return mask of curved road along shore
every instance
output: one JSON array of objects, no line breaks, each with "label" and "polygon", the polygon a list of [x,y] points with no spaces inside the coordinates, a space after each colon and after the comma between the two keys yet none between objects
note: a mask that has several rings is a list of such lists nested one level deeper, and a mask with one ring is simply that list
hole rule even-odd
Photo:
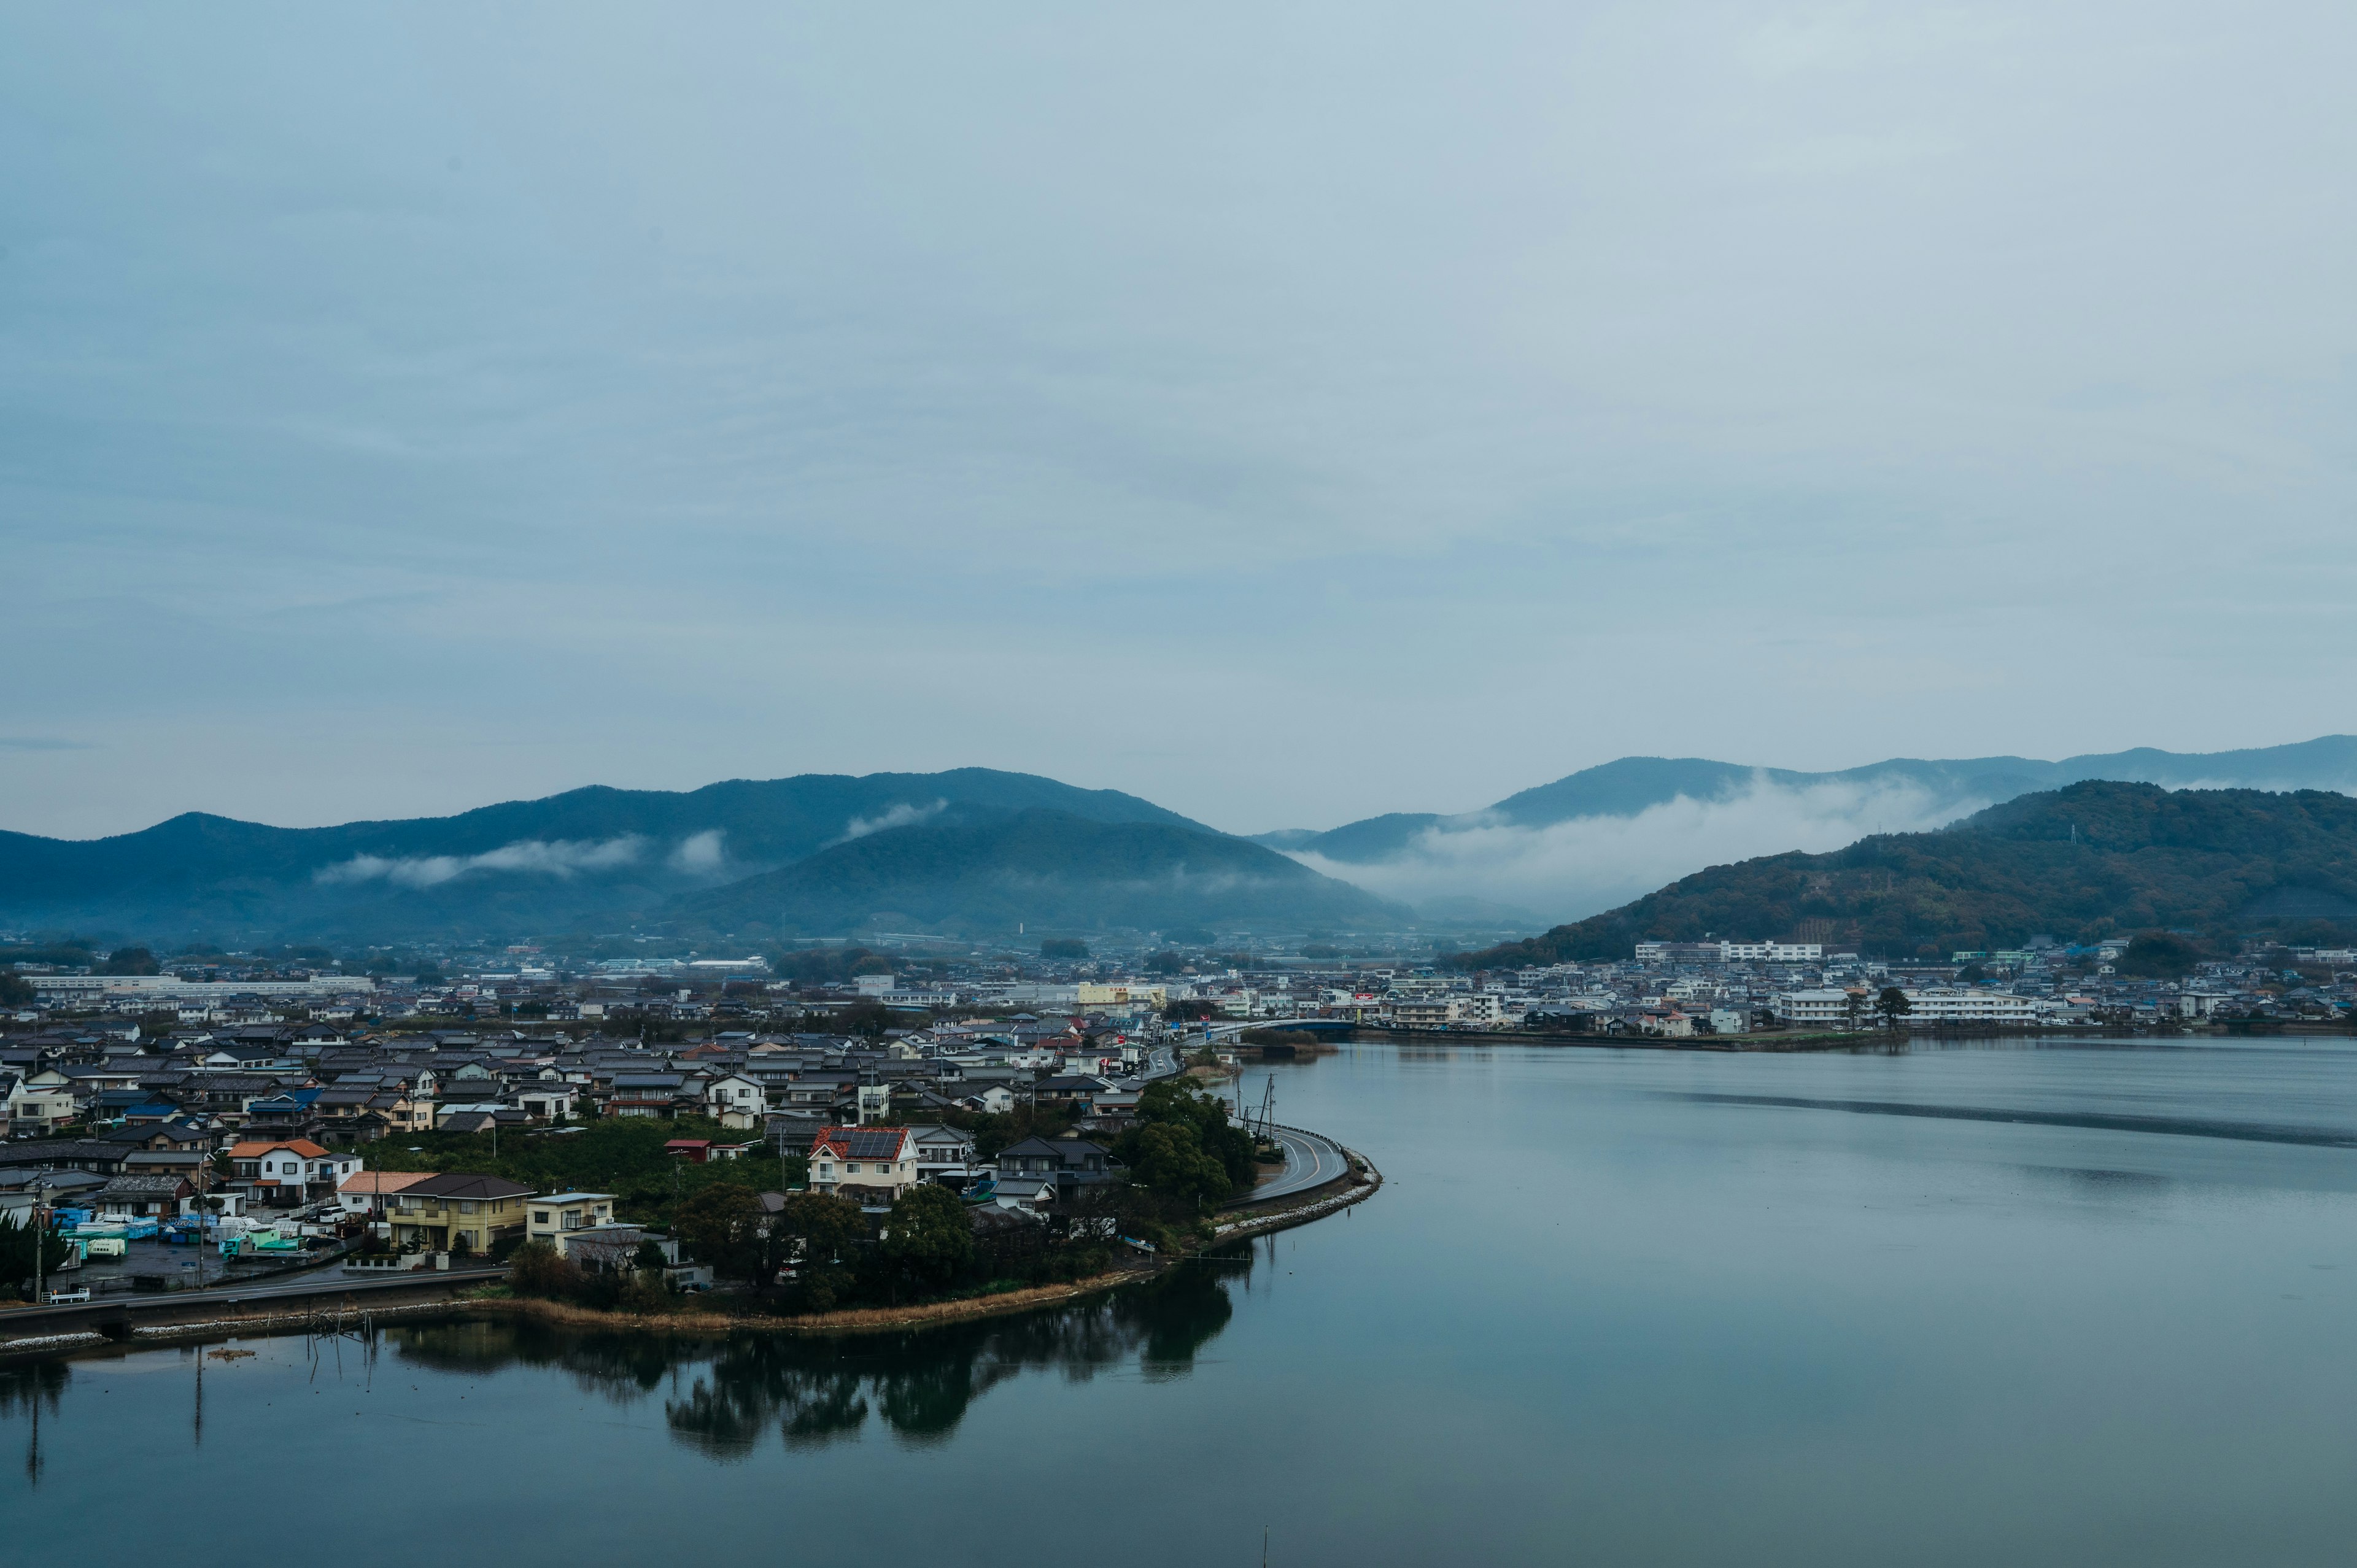
[{"label": "curved road along shore", "polygon": [[1322,1134],[1275,1125],[1271,1130],[1286,1156],[1285,1174],[1257,1187],[1249,1196],[1232,1201],[1228,1208],[1243,1208],[1296,1196],[1351,1173],[1350,1161],[1339,1144]]}]

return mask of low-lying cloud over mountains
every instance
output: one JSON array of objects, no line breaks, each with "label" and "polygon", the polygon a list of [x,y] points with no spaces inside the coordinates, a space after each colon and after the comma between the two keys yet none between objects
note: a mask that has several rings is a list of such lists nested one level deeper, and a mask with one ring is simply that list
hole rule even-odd
[{"label": "low-lying cloud over mountains", "polygon": [[357,940],[663,925],[719,934],[835,935],[884,926],[980,935],[1024,927],[1397,929],[1412,924],[1538,928],[1608,909],[1704,867],[1792,851],[1826,853],[1870,834],[1926,831],[2024,795],[2093,778],[2167,786],[2357,791],[2357,737],[2330,736],[2296,746],[2194,757],[2148,750],[2069,758],[1897,759],[1829,774],[1792,772],[1703,759],[1620,758],[1463,814],[1394,813],[1328,830],[1231,836],[1137,797],[985,769],[731,781],[684,793],[588,789],[440,818],[288,830],[190,813],[114,839],[68,841],[0,832],[0,922],[107,930],[149,939],[304,935]]},{"label": "low-lying cloud over mountains", "polygon": [[1917,832],[1943,826],[2007,800],[2092,779],[2187,788],[2318,789],[2357,793],[2357,737],[2341,736],[2284,746],[2212,754],[2176,754],[2149,748],[2050,761],[2011,757],[1943,760],[1895,759],[1837,772],[1806,773],[1690,758],[1623,758],[1518,794],[1482,811],[1457,815],[1393,813],[1320,832],[1288,831],[1256,837],[1312,867],[1399,900],[1427,908],[1469,897],[1518,908],[1538,924],[1574,919],[1613,907],[1705,866],[1789,851],[1828,852],[1872,833]]}]

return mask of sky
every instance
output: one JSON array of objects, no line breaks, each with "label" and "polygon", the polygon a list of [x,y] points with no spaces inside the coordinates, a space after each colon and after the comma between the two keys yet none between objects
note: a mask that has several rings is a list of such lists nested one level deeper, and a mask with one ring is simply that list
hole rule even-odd
[{"label": "sky", "polygon": [[2352,728],[2349,619],[2357,560],[2357,102],[2345,89],[2357,12],[2323,4],[1189,5],[31,5],[0,11],[0,828],[91,837],[197,809],[290,825],[443,812],[591,783],[688,789],[720,778],[994,766],[1133,791],[1229,831],[1329,826],[1385,810],[1460,811],[1625,753],[1833,769],[1888,757],[2266,746]]}]

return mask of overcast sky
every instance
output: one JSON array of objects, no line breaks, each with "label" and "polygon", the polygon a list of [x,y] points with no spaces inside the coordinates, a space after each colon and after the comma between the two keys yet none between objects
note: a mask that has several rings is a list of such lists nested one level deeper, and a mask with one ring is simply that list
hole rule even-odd
[{"label": "overcast sky", "polygon": [[590,783],[684,789],[724,777],[990,765],[1132,790],[1232,831],[1332,824],[1383,810],[1460,811],[1627,752],[1821,769],[1884,757],[2267,745],[2357,726],[2350,697],[2357,532],[2356,10],[2331,5],[27,5],[0,9],[0,827],[81,837],[200,809],[290,824],[438,812]]}]

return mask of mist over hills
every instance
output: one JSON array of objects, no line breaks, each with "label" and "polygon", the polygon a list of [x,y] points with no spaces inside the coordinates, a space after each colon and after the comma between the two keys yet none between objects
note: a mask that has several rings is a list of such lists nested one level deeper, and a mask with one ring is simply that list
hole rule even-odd
[{"label": "mist over hills", "polygon": [[2017,946],[2035,934],[2084,941],[2153,928],[2190,929],[2228,948],[2251,929],[2276,930],[2287,940],[2348,940],[2357,930],[2357,799],[2330,791],[2172,790],[2147,784],[2088,781],[2015,799],[1935,832],[1875,835],[1828,854],[1784,854],[1706,868],[1621,908],[1466,958],[1481,966],[1627,957],[1637,940],[1772,937],[1824,942],[1874,957],[1945,959],[1951,952]]},{"label": "mist over hills", "polygon": [[1829,773],[1761,768],[1702,758],[1624,757],[1505,798],[1484,810],[1461,814],[1388,813],[1325,831],[1288,830],[1254,836],[1312,867],[1426,909],[1444,899],[1475,897],[1526,911],[1529,924],[1577,918],[1622,903],[1703,865],[1787,851],[1827,852],[1877,832],[1928,831],[2018,796],[2095,779],[2165,786],[2357,791],[2357,736],[2330,736],[2295,745],[2206,754],[2181,754],[2149,748],[2046,760],[2007,756],[1959,759],[1896,758]]},{"label": "mist over hills", "polygon": [[1894,759],[1838,772],[1801,773],[1695,758],[1622,757],[1459,816],[1394,812],[1326,831],[1231,836],[1136,796],[991,769],[725,781],[684,793],[590,788],[442,817],[290,830],[190,812],[135,833],[82,842],[0,832],[0,924],[126,933],[161,941],[244,937],[382,940],[437,935],[542,934],[659,921],[716,933],[753,926],[781,934],[845,934],[882,925],[980,933],[1028,926],[1170,928],[1531,929],[1624,903],[1706,865],[1836,849],[1868,836],[1932,831],[1993,805],[2091,778],[2170,786],[2357,790],[2357,736],[2333,736],[2293,746],[2200,756],[2147,749],[2066,758]]},{"label": "mist over hills", "polygon": [[[244,932],[369,940],[428,934],[563,929],[584,922],[659,918],[672,897],[741,880],[841,845],[904,832],[952,811],[1050,811],[1076,822],[1136,822],[1209,840],[1224,836],[1151,802],[1116,791],[1083,789],[1032,776],[969,768],[931,774],[807,775],[775,780],[733,780],[683,793],[587,788],[536,800],[507,802],[447,817],[288,830],[190,812],[135,833],[83,842],[0,832],[0,920],[29,927],[97,927],[170,939]],[[1301,868],[1268,854],[1286,875]]]},{"label": "mist over hills", "polygon": [[1036,809],[1012,813],[956,810],[935,821],[842,843],[780,870],[673,900],[665,911],[682,924],[762,936],[822,934],[846,930],[864,921],[929,930],[1012,931],[1017,926],[1157,928],[1197,925],[1396,927],[1415,921],[1415,914],[1243,840],[1153,822],[1092,822],[1060,811]]}]

